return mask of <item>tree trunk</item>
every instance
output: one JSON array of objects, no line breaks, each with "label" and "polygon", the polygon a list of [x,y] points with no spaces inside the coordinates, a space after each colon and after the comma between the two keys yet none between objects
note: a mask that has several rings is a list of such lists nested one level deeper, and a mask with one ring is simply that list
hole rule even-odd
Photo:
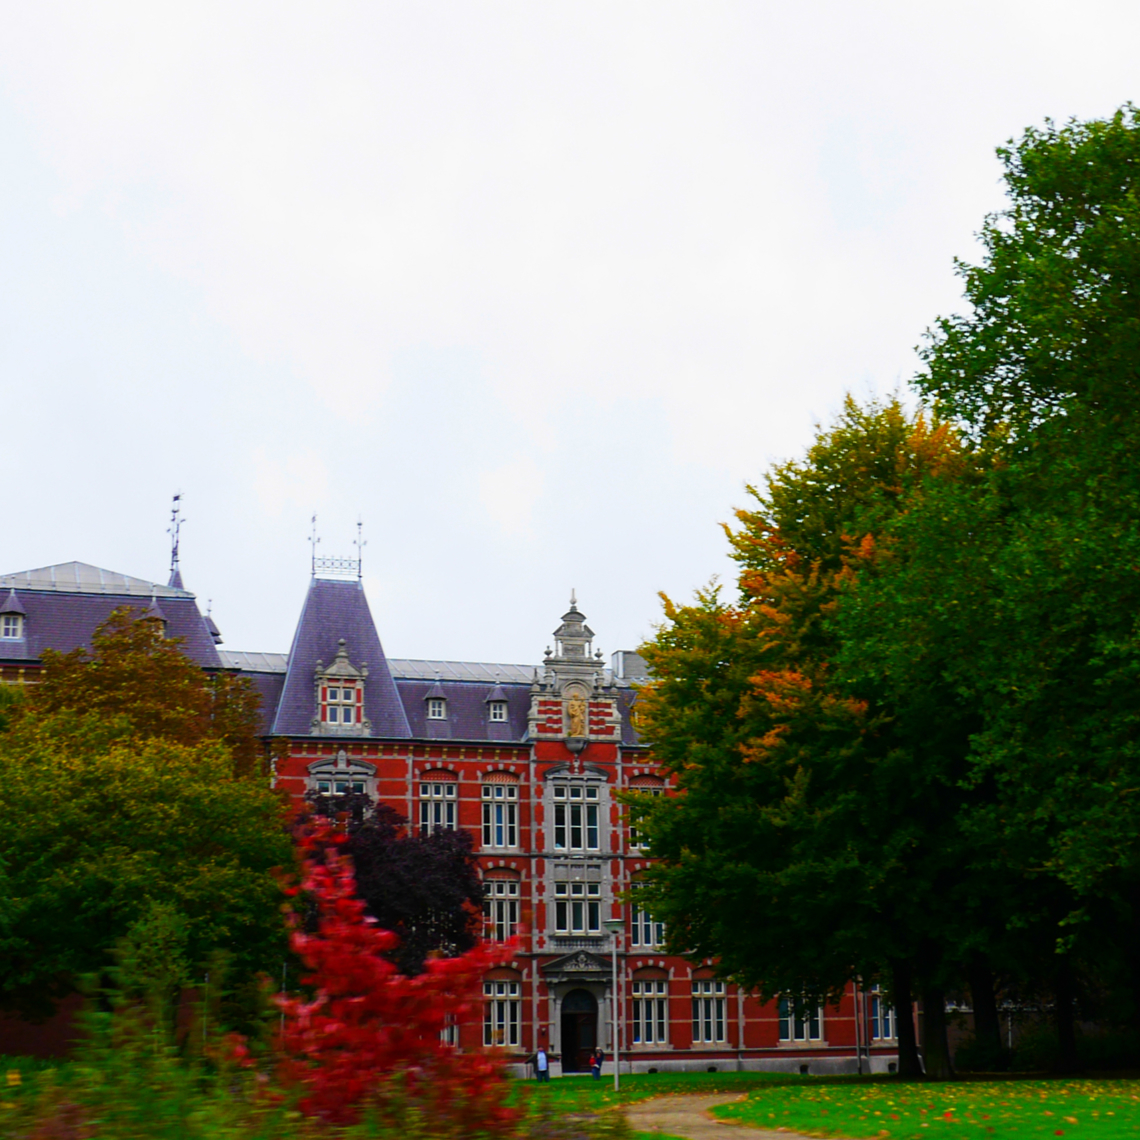
[{"label": "tree trunk", "polygon": [[979,955],[972,959],[969,966],[968,979],[973,1006],[975,1039],[987,1057],[992,1056],[996,1060],[1000,1058],[1003,1050],[1000,1025],[992,974],[986,961]]},{"label": "tree trunk", "polygon": [[924,987],[922,992],[923,1014],[923,1057],[926,1079],[940,1081],[952,1079],[953,1073],[948,1045],[945,1009],[945,994],[941,988]]},{"label": "tree trunk", "polygon": [[1064,1073],[1076,1072],[1078,1065],[1076,1041],[1075,982],[1071,962],[1068,955],[1059,957],[1055,976],[1054,993],[1054,1009],[1059,1046],[1059,1070]]},{"label": "tree trunk", "polygon": [[898,1046],[898,1072],[901,1077],[913,1079],[923,1075],[918,1053],[913,1014],[912,972],[910,962],[897,961],[892,963],[892,996],[896,1013],[896,1030]]},{"label": "tree trunk", "polygon": [[1130,958],[1132,981],[1132,1003],[1131,1024],[1134,1032],[1140,1037],[1140,887],[1134,885],[1131,891],[1131,902],[1133,934],[1130,941],[1132,950]]}]

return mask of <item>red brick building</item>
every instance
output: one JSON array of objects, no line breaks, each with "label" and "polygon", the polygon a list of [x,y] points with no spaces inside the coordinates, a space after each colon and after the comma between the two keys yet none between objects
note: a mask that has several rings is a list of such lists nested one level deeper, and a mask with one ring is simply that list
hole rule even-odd
[{"label": "red brick building", "polygon": [[[626,900],[649,860],[615,795],[622,790],[668,795],[670,781],[657,770],[636,729],[636,682],[645,679],[644,664],[634,652],[616,652],[607,666],[573,597],[540,666],[387,659],[354,563],[317,563],[289,653],[237,653],[220,648],[221,635],[174,571],[166,587],[76,563],[0,577],[0,673],[5,681],[33,680],[42,648],[68,649],[87,642],[96,625],[120,604],[150,609],[205,669],[230,669],[249,676],[262,694],[266,738],[278,742],[274,781],[291,794],[364,792],[395,807],[416,826],[470,829],[477,840],[486,888],[487,933],[500,940],[521,931],[518,952],[485,978],[483,1024],[464,1028],[460,1045],[498,1048],[519,1061],[542,1045],[551,1053],[555,1073],[583,1070],[586,1054],[597,1044],[612,1058],[612,952],[617,939],[622,1069],[772,1069],[819,1072],[885,1070],[895,1062],[894,1015],[875,995],[850,988],[839,1006],[798,1018],[782,1003],[762,1004],[716,978],[713,969],[664,954],[662,926]],[[622,920],[616,935],[607,930],[607,920]]]}]

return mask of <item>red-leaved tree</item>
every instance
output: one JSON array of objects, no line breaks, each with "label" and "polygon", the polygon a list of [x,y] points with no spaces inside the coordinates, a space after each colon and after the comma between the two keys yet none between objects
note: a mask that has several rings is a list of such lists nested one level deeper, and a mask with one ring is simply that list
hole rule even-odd
[{"label": "red-leaved tree", "polygon": [[303,892],[313,898],[317,914],[315,932],[306,933],[293,915],[291,945],[310,972],[301,980],[316,992],[312,1001],[295,996],[278,999],[284,1014],[281,1075],[286,1084],[305,1089],[298,1107],[304,1112],[337,1124],[353,1122],[386,1081],[399,1083],[423,1115],[438,1123],[440,1134],[455,1135],[509,1133],[516,1114],[504,1105],[504,1063],[484,1053],[462,1053],[442,1040],[447,1025],[461,1025],[479,1016],[482,976],[510,953],[511,946],[485,944],[457,957],[428,960],[423,974],[406,978],[385,956],[393,949],[397,936],[378,927],[356,895],[352,862],[338,850],[345,839],[328,821],[314,821],[300,837],[303,873],[295,894]]}]

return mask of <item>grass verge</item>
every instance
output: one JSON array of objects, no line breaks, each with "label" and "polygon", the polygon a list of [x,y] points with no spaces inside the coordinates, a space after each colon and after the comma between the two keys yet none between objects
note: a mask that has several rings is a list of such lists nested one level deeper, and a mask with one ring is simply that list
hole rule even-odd
[{"label": "grass verge", "polygon": [[909,1140],[1050,1140],[1056,1137],[1079,1140],[1140,1140],[1140,1080],[1078,1080],[974,1081],[939,1084],[884,1082],[853,1084],[810,1080],[799,1083],[753,1088],[746,1101],[717,1108],[713,1113],[721,1119],[770,1130],[784,1130],[812,1136]]},{"label": "grass verge", "polygon": [[527,1096],[540,1099],[556,1111],[574,1111],[595,1112],[621,1104],[633,1103],[657,1096],[687,1094],[741,1093],[778,1082],[785,1085],[811,1079],[772,1073],[665,1073],[622,1075],[618,1092],[614,1092],[612,1072],[596,1081],[589,1077],[565,1077],[541,1085],[534,1081],[520,1081],[519,1085]]}]

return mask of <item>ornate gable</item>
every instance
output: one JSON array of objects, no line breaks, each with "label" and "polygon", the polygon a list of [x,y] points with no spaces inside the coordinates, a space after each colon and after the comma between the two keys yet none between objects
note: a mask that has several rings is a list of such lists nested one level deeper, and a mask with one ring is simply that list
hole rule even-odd
[{"label": "ornate gable", "polygon": [[604,956],[582,949],[552,960],[540,969],[547,982],[570,981],[609,981],[612,971],[612,963]]}]

